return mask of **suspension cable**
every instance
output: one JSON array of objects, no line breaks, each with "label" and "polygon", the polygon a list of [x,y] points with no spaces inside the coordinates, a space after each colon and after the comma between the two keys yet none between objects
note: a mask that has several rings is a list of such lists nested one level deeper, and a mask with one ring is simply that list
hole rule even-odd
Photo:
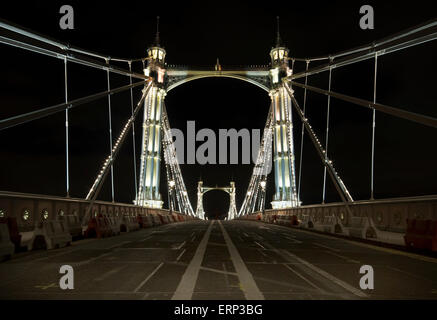
[{"label": "suspension cable", "polygon": [[[374,170],[375,148],[375,138],[376,116],[376,110],[377,109],[373,108],[372,113],[372,137],[371,158],[371,195],[370,199],[373,200],[374,198]],[[374,78],[373,99],[373,103],[376,103],[377,78],[377,76],[378,56],[376,52],[375,54],[374,67]]]},{"label": "suspension cable", "polygon": [[[303,157],[304,138],[305,128],[303,124],[302,123],[301,134],[300,157],[299,162],[299,173],[298,190],[298,194],[297,198],[300,203],[301,199],[300,201],[301,180],[302,173]],[[306,88],[305,90],[304,88],[304,95],[303,112],[304,117],[306,113],[307,92]],[[306,72],[308,69],[310,61],[308,59],[306,62]],[[308,81],[308,76],[305,76],[305,85],[307,85]]]},{"label": "suspension cable", "polygon": [[1,130],[32,121],[38,119],[46,117],[50,115],[88,103],[98,99],[130,89],[145,84],[145,81],[140,81],[131,85],[127,85],[113,89],[109,91],[105,91],[94,94],[84,97],[62,103],[56,105],[33,111],[23,114],[0,120],[0,130]]},{"label": "suspension cable", "polygon": [[86,223],[95,200],[98,196],[109,171],[109,169],[112,164],[116,159],[120,149],[124,142],[128,131],[131,127],[135,121],[143,102],[149,91],[151,87],[152,82],[150,81],[143,90],[143,94],[140,100],[137,104],[134,111],[134,115],[129,118],[122,130],[117,140],[113,147],[112,154],[112,158],[110,154],[107,158],[106,158],[98,175],[88,193],[85,199],[89,201],[89,205],[83,220],[83,223]]},{"label": "suspension cable", "polygon": [[[326,127],[325,148],[325,162],[327,161],[328,157],[329,136],[329,131],[330,111],[330,104],[331,98],[328,94],[327,103],[327,112]],[[322,204],[326,203],[325,202],[326,192],[326,177],[327,169],[325,164],[324,168],[323,183],[323,187]],[[332,68],[330,68],[329,73],[329,81],[328,90],[331,91],[332,73]]]},{"label": "suspension cable", "polygon": [[[133,158],[133,162],[134,166],[133,167],[134,175],[134,179],[135,195],[138,191],[137,182],[136,161],[136,149],[135,130],[135,124],[133,124],[132,129],[132,134]],[[134,113],[133,91],[133,88],[130,88],[131,111],[132,117]],[[128,62],[129,66],[129,70],[131,73],[132,69],[131,62]],[[129,78],[129,82],[131,86],[132,84],[132,77],[130,74]]]},{"label": "suspension cable", "polygon": [[339,93],[322,89],[320,88],[302,84],[298,82],[292,81],[290,82],[295,86],[308,89],[308,90],[333,97],[356,105],[376,110],[399,118],[404,119],[424,125],[437,128],[437,118],[435,118],[407,111],[397,108],[366,100],[349,96]]},{"label": "suspension cable", "polygon": [[[113,203],[115,199],[114,196],[114,191],[113,162],[112,163],[113,152],[112,125],[112,120],[111,99],[111,95],[108,95],[108,109],[109,129],[109,144],[110,148],[111,168],[111,189],[112,201]],[[110,77],[109,70],[107,70],[107,83],[108,93],[110,90]]]},{"label": "suspension cable", "polygon": [[344,54],[331,55],[332,59],[339,57],[340,59],[333,61],[330,60],[329,63],[315,67],[306,72],[301,72],[287,77],[292,80],[298,79],[303,77],[306,75],[312,75],[327,71],[331,68],[336,68],[347,65],[370,59],[373,59],[375,52],[379,55],[389,54],[401,50],[428,42],[433,41],[437,39],[437,19],[435,19],[430,22],[409,31],[393,36],[388,37],[382,40],[374,42],[370,45],[365,46],[360,50],[353,50]]},{"label": "suspension cable", "polygon": [[299,116],[302,122],[322,161],[324,166],[327,166],[330,176],[342,200],[345,204],[349,213],[351,212],[347,204],[354,201],[344,183],[336,171],[330,159],[325,157],[326,152],[323,148],[317,136],[309,123],[308,119],[304,116],[302,111],[290,88],[289,87],[286,82],[288,80],[283,79],[285,87],[293,103],[293,105]]},{"label": "suspension cable", "polygon": [[[69,112],[67,107],[65,110],[65,128],[66,160],[66,197],[68,198],[70,195],[70,187],[69,166]],[[65,103],[68,103],[68,88],[67,67],[67,59],[64,59],[64,77],[65,99]]]}]

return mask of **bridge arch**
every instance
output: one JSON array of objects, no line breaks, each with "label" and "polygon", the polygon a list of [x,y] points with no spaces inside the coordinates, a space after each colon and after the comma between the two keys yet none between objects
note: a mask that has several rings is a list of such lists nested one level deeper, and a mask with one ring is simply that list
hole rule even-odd
[{"label": "bridge arch", "polygon": [[179,80],[169,85],[166,90],[168,92],[177,87],[188,82],[199,79],[206,78],[212,78],[216,77],[227,78],[231,78],[236,79],[250,83],[262,89],[267,92],[271,91],[270,90],[267,86],[260,82],[247,76],[235,74],[225,74],[217,72],[210,72],[212,73],[208,73],[199,75],[190,76]]}]

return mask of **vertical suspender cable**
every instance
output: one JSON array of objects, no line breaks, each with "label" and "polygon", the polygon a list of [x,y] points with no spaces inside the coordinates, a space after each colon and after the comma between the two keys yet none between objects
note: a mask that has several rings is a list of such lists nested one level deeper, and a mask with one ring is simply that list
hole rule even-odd
[{"label": "vertical suspender cable", "polygon": [[[135,136],[135,123],[133,123],[132,125],[132,129],[133,149],[133,154],[134,172],[135,192],[135,196],[138,191],[137,181],[136,162],[136,150],[135,145],[136,147]],[[133,90],[131,87],[130,92],[131,104],[131,108],[132,116],[134,115],[133,96]],[[129,69],[130,73],[132,73],[131,62],[130,60],[129,63]],[[129,79],[131,85],[132,83],[132,77],[130,74]]]},{"label": "vertical suspender cable", "polygon": [[[370,197],[373,201],[374,197],[374,169],[375,147],[375,137],[376,115],[376,111],[373,107],[372,124],[372,145],[371,166],[371,197]],[[377,53],[375,53],[374,70],[374,85],[373,102],[376,103],[377,75],[377,67],[378,63],[377,56],[378,58]]]},{"label": "vertical suspender cable", "polygon": [[[113,149],[112,128],[112,123],[111,100],[111,96],[109,93],[108,98],[108,106],[109,126],[109,135],[110,149],[111,169],[111,188],[112,202],[114,202],[115,201],[114,196],[114,188],[113,169],[113,165],[112,161],[113,153]],[[109,67],[107,70],[107,86],[109,92],[110,90],[110,76]]]},{"label": "vertical suspender cable", "polygon": [[[325,162],[327,161],[328,161],[328,154],[329,134],[329,130],[330,110],[330,95],[328,95],[327,110],[326,132],[325,145]],[[323,190],[322,203],[325,203],[326,191],[326,176],[327,172],[326,163],[325,163],[324,170],[323,186]],[[330,67],[329,72],[329,82],[328,91],[331,91],[331,89],[332,67]]]},{"label": "vertical suspender cable", "polygon": [[[297,198],[300,205],[300,200],[301,180],[302,170],[303,158],[303,154],[304,136],[305,128],[302,122],[301,139],[300,152],[299,167],[299,171],[298,192],[298,196]],[[303,115],[305,116],[306,112],[306,111],[307,89],[305,87],[304,92]],[[309,66],[310,61],[308,59],[306,62],[306,73],[307,73]],[[308,77],[306,74],[305,76],[305,84],[306,86],[308,81]]]},{"label": "vertical suspender cable", "polygon": [[[65,129],[66,137],[65,135],[66,147],[66,196],[69,197],[70,195],[70,188],[69,167],[69,115],[68,106],[65,110]],[[67,68],[67,59],[68,58],[64,57],[64,75],[65,97],[65,101],[67,104],[68,100],[68,89]]]}]

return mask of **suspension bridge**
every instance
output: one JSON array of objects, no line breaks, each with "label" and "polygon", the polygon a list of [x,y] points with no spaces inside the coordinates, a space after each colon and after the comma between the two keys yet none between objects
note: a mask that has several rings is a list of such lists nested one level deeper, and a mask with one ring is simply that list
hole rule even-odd
[{"label": "suspension bridge", "polygon": [[[0,264],[0,298],[5,299],[252,299],[350,299],[437,298],[436,260],[432,253],[437,251],[437,195],[374,199],[375,131],[378,113],[436,128],[437,119],[380,103],[376,100],[378,57],[437,40],[437,19],[366,45],[321,57],[295,58],[282,43],[278,29],[276,45],[270,52],[270,62],[266,65],[232,68],[217,64],[208,69],[169,65],[157,31],[156,39],[144,58],[124,59],[103,55],[63,43],[6,21],[0,21],[0,42],[5,45],[62,60],[64,64],[64,102],[0,120],[2,131],[60,113],[65,114],[65,197],[0,191],[1,257],[10,260]],[[209,187],[198,182],[196,207],[191,204],[180,166],[165,103],[165,96],[169,91],[190,81],[212,77],[232,78],[247,82],[265,90],[271,99],[257,156],[247,190],[241,190],[232,180],[227,187]],[[341,177],[341,168],[336,168],[328,151],[331,99],[338,99],[368,110],[372,118],[371,199],[356,199]],[[70,197],[69,145],[71,141],[69,115],[74,108],[88,105],[100,99],[107,99],[109,148],[87,194],[80,198]],[[373,100],[361,99],[330,90],[333,70],[366,60],[374,60]],[[300,201],[304,142],[305,135],[309,137],[323,168],[322,204],[304,204]],[[115,202],[114,167],[121,148],[128,139],[133,139],[132,159],[134,163],[135,191],[131,203]],[[69,96],[68,69],[71,63],[106,72],[107,90],[72,100]],[[316,134],[307,115],[307,97],[310,93],[325,95],[327,100],[326,136],[323,142]],[[212,190],[220,190],[229,194],[230,204],[226,221],[206,220],[202,195]],[[132,111],[119,132],[113,132],[111,97],[122,92],[130,92],[130,99],[125,103]],[[59,266],[68,264],[75,269],[75,290],[62,290],[59,286]],[[363,264],[372,266],[377,280],[373,289],[360,288],[360,268]],[[308,78],[329,72],[328,90],[308,85]],[[342,202],[326,203],[326,187],[329,178],[332,182]],[[135,150],[135,120],[142,115],[141,150]],[[110,183],[112,201],[98,200],[105,180]],[[130,84],[113,88],[110,79],[113,74],[126,77]],[[265,199],[269,173],[274,175],[274,199]],[[238,207],[235,197],[237,192],[244,192],[244,202]],[[303,123],[301,133],[292,132],[295,121]],[[304,90],[303,101],[297,101],[294,90]],[[297,63],[305,65],[305,71],[293,73]],[[140,100],[134,101],[133,91],[141,89]],[[160,185],[161,169],[165,170],[165,186]],[[168,191],[168,204],[163,201],[161,190]],[[296,137],[301,140],[299,153],[294,144]],[[137,156],[140,160],[139,171],[136,166]],[[298,118],[292,119],[293,109]]]}]

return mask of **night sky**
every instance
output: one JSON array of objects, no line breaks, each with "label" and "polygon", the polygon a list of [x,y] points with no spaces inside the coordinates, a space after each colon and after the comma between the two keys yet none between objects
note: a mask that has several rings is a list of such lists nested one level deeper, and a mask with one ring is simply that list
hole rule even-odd
[{"label": "night sky", "polygon": [[[275,41],[275,16],[280,15],[282,39],[293,57],[309,57],[333,53],[371,42],[434,18],[437,11],[436,2],[366,1],[326,1],[322,3],[309,1],[263,2],[165,2],[157,7],[149,1],[98,2],[82,1],[11,2],[3,0],[0,5],[0,17],[17,24],[75,46],[115,57],[130,58],[144,57],[146,48],[153,43],[157,14],[161,17],[160,32],[161,44],[167,51],[166,62],[172,64],[213,68],[218,57],[223,67],[237,65],[264,65],[270,62],[269,53]],[[64,112],[26,124],[0,131],[0,190],[65,196],[65,145]],[[436,149],[437,130],[382,114],[377,112],[376,137],[375,198],[437,194]],[[197,129],[210,128],[214,130],[234,128],[263,129],[271,99],[263,90],[245,82],[223,78],[211,78],[190,82],[169,92],[165,100],[171,126],[186,131],[186,121],[195,120]],[[0,119],[64,102],[63,61],[1,44],[0,49]],[[437,41],[378,58],[377,102],[437,118],[435,81]],[[332,99],[331,110],[329,153],[337,170],[355,199],[369,199],[370,192],[371,110]],[[104,159],[109,154],[107,99],[102,99],[74,109],[70,112],[71,196],[84,198],[93,182]],[[237,207],[241,205],[254,165],[217,165],[182,165],[181,168],[194,210],[196,205],[196,188],[199,177],[209,186],[225,186],[234,178],[237,188]],[[370,100],[373,96],[373,59],[357,64],[333,70],[331,90]],[[304,144],[301,199],[303,204],[320,203],[322,195],[323,167],[310,141],[306,137]],[[68,67],[69,95],[71,99],[106,90],[106,72],[70,63]],[[116,201],[131,203],[134,196],[132,141],[128,138],[114,167]],[[311,92],[307,100],[308,118],[321,140],[325,139],[327,97]],[[114,138],[130,114],[129,91],[112,96]],[[229,203],[227,194],[213,191],[204,197],[205,211],[214,216],[226,213]],[[359,7],[364,4],[372,4],[375,11],[375,30],[361,30],[359,26]],[[75,30],[59,29],[59,7],[64,4],[71,4],[75,11]],[[328,72],[308,78],[308,84],[328,89]],[[293,113],[297,170],[299,157],[301,124]],[[111,87],[128,84],[128,77],[111,75]],[[327,202],[340,200],[328,177]],[[110,200],[110,183],[108,178],[98,199]],[[137,156],[140,150],[141,117],[137,117]],[[268,204],[272,198],[273,178],[271,174],[268,183]],[[303,89],[296,89],[296,97],[302,106]],[[305,64],[296,62],[295,72],[303,71]],[[141,62],[133,65],[136,72],[141,72]],[[135,89],[134,100],[139,98],[141,89]],[[162,186],[162,194],[165,200],[167,192]],[[166,182],[163,174],[161,181],[164,187]]]}]

